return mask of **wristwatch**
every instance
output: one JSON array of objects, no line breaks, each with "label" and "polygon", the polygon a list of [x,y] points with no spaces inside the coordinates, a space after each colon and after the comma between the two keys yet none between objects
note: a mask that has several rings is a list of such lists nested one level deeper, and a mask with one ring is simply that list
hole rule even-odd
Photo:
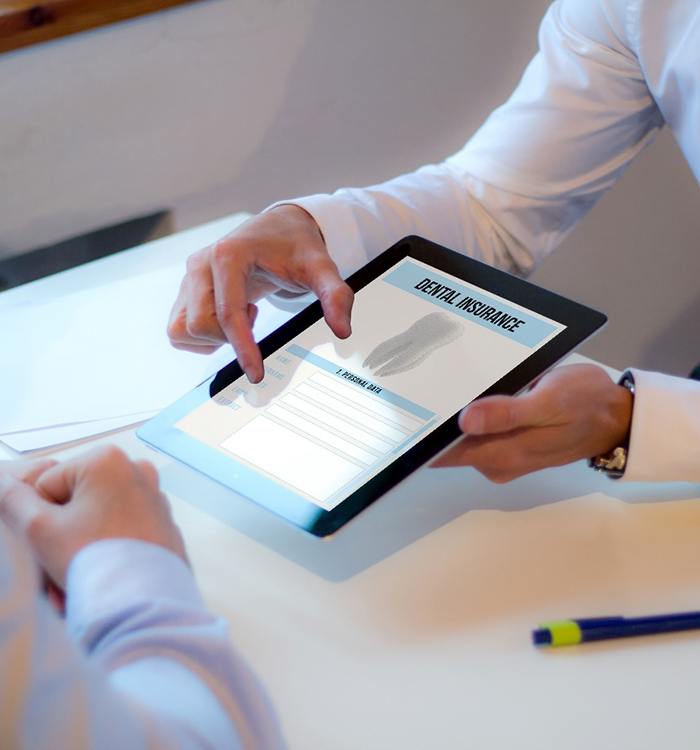
[{"label": "wristwatch", "polygon": [[[589,459],[589,466],[595,470],[604,473],[611,478],[618,479],[623,476],[626,468],[630,439],[631,424],[630,429],[621,445],[614,448],[608,453],[599,455]],[[624,387],[631,393],[634,399],[635,389],[635,385],[633,373],[629,370],[624,372],[617,384]]]}]

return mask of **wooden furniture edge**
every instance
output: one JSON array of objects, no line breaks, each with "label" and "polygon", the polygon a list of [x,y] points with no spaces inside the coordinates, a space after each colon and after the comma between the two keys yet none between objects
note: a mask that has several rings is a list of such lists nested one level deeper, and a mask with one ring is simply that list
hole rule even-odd
[{"label": "wooden furniture edge", "polygon": [[203,1],[201,0],[44,0],[44,2],[30,2],[26,0],[16,0],[4,1],[0,0],[0,53],[12,50],[142,15],[188,3]]}]

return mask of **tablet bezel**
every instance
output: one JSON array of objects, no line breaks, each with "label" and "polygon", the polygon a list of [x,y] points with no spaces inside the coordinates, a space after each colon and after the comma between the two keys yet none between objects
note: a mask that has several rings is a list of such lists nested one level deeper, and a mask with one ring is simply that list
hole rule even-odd
[{"label": "tablet bezel", "polygon": [[[516,394],[605,324],[607,318],[604,314],[512,275],[417,236],[408,235],[348,278],[347,283],[357,292],[402,260],[410,257],[564,325],[565,329],[477,397],[481,398],[496,394]],[[314,535],[323,537],[333,533],[457,439],[461,434],[458,425],[458,411],[328,512],[299,495],[298,502],[250,499]],[[175,423],[244,374],[238,363],[234,360],[140,428],[136,435],[145,442],[237,492],[235,477],[222,470],[221,453],[176,428]],[[320,302],[315,301],[259,343],[263,358],[270,356],[323,316]]]}]

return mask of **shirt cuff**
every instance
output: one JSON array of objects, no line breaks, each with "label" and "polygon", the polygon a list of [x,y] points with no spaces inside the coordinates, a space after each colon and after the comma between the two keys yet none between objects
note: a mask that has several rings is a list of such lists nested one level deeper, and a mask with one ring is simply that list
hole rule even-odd
[{"label": "shirt cuff", "polygon": [[152,602],[183,604],[196,610],[206,611],[202,598],[190,569],[180,557],[163,547],[140,540],[128,539],[105,539],[88,545],[75,556],[68,569],[66,588],[66,620],[68,631],[75,640],[83,642],[95,637],[94,626],[99,623],[115,622],[126,612]]},{"label": "shirt cuff", "polygon": [[693,380],[640,370],[632,369],[635,382],[635,396],[627,464],[623,480],[632,481],[677,481],[700,482],[700,382]]}]

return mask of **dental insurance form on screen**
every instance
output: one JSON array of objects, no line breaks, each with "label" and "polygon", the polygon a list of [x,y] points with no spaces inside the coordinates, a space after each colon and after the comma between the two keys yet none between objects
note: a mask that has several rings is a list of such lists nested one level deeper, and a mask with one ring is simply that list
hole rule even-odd
[{"label": "dental insurance form on screen", "polygon": [[352,336],[346,340],[336,339],[322,318],[290,342],[266,358],[264,381],[254,386],[243,375],[175,424],[178,429],[225,455],[236,464],[237,489],[253,499],[293,493],[329,511],[422,438],[513,369],[564,329],[563,325],[411,258],[404,259],[356,293],[352,316]]}]

